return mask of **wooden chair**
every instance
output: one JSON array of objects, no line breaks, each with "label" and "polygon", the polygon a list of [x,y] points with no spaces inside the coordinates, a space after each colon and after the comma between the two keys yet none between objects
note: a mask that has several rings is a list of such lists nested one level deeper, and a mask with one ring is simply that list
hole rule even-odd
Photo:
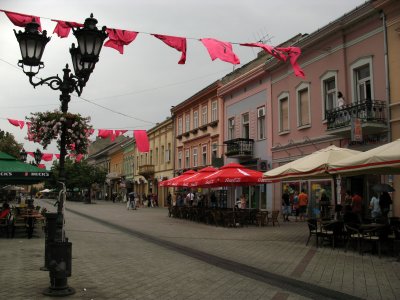
[{"label": "wooden chair", "polygon": [[318,238],[320,234],[319,230],[318,229],[317,223],[317,219],[311,219],[307,220],[307,221],[309,232],[309,236],[307,240],[306,245],[307,246],[312,236],[315,236],[316,238],[316,246],[317,248],[319,244],[318,242]]},{"label": "wooden chair", "polygon": [[322,238],[322,243],[325,239],[326,240],[330,241],[333,248],[335,248],[335,233],[333,229],[334,225],[332,224],[327,224],[321,223],[321,226],[320,235]]},{"label": "wooden chair", "polygon": [[259,227],[264,226],[267,224],[268,212],[269,211],[259,211],[258,213],[257,211],[256,220],[257,224]]},{"label": "wooden chair", "polygon": [[381,255],[381,241],[380,236],[381,230],[374,228],[373,229],[365,230],[362,233],[362,241],[365,241],[370,243],[372,247],[373,246],[376,245],[377,247],[378,255],[380,259]]},{"label": "wooden chair", "polygon": [[11,214],[10,212],[5,218],[1,218],[0,221],[0,234],[5,233],[6,237],[9,238],[10,221],[9,221]]},{"label": "wooden chair", "polygon": [[353,224],[349,224],[345,223],[344,226],[346,240],[346,244],[345,251],[346,253],[350,242],[352,241],[356,241],[357,243],[357,249],[359,253],[361,253],[361,249],[362,235],[361,231]]},{"label": "wooden chair", "polygon": [[276,211],[272,211],[271,216],[267,216],[267,226],[271,221],[274,227],[276,222],[277,223],[279,227],[280,225],[278,219],[279,213],[280,211],[278,210],[274,210]]}]

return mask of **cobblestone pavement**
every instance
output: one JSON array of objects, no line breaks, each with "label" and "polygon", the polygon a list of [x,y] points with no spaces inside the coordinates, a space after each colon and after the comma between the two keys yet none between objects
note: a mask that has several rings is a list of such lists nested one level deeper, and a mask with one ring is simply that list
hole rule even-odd
[{"label": "cobblestone pavement", "polygon": [[[91,205],[69,201],[66,206],[66,225],[67,235],[72,244],[72,275],[69,279],[69,285],[76,289],[76,294],[67,298],[74,299],[283,299],[325,298],[315,296],[319,288],[333,298],[348,298],[352,296],[369,299],[400,299],[400,264],[392,257],[383,255],[381,259],[374,255],[366,254],[362,256],[354,251],[345,252],[341,249],[326,247],[314,248],[311,240],[309,246],[304,246],[308,236],[307,224],[296,222],[281,222],[281,226],[230,228],[217,227],[168,217],[165,208],[142,208],[129,212],[123,203],[98,201]],[[51,299],[40,294],[49,284],[49,273],[38,270],[44,263],[44,234],[38,230],[39,237],[27,240],[21,232],[13,239],[0,238],[0,253],[2,260],[0,276],[0,299]],[[48,200],[35,200],[35,205],[47,206],[52,211],[56,210]]]}]

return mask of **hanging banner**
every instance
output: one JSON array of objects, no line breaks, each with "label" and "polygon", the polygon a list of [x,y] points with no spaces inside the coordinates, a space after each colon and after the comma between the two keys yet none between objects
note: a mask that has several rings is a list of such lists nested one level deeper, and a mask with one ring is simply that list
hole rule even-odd
[{"label": "hanging banner", "polygon": [[362,122],[360,118],[352,118],[351,121],[351,141],[354,142],[361,142],[363,141],[362,130]]}]

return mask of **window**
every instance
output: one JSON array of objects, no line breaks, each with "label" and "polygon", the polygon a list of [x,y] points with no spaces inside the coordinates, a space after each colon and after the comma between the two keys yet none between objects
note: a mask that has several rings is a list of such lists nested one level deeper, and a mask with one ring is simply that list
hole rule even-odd
[{"label": "window", "polygon": [[368,64],[354,70],[355,74],[356,84],[357,101],[359,102],[363,102],[367,99],[372,99],[371,96],[371,86],[370,69]]},{"label": "window", "polygon": [[246,113],[242,115],[242,138],[249,139],[249,121],[249,113]]},{"label": "window", "polygon": [[302,83],[297,89],[297,118],[298,122],[297,123],[298,127],[307,126],[305,125],[310,125],[310,104],[309,91],[309,87],[308,83]]},{"label": "window", "polygon": [[159,162],[159,150],[157,146],[155,156],[155,164],[156,166]]},{"label": "window", "polygon": [[335,78],[331,78],[329,79],[324,81],[324,90],[325,106],[327,110],[330,110],[336,107],[336,83]]},{"label": "window", "polygon": [[137,156],[137,160],[136,167],[138,170],[139,166],[139,156]]},{"label": "window", "polygon": [[170,162],[171,158],[171,143],[168,143],[168,147],[165,154],[165,160],[166,162]]},{"label": "window", "polygon": [[193,112],[193,129],[194,129],[198,128],[199,124],[198,116],[198,112],[197,110]]},{"label": "window", "polygon": [[203,145],[202,148],[202,165],[205,166],[207,165],[207,145]]},{"label": "window", "polygon": [[234,118],[229,118],[228,121],[228,140],[230,140],[234,139],[235,135],[235,122]]},{"label": "window", "polygon": [[363,102],[367,99],[372,100],[373,98],[373,79],[372,60],[371,56],[370,57],[362,58],[353,63],[351,67],[352,72],[351,73],[352,78],[353,102]]},{"label": "window", "polygon": [[186,149],[185,152],[185,168],[190,168],[190,153],[189,149]]},{"label": "window", "polygon": [[218,158],[218,145],[217,143],[213,143],[212,146],[212,159]]},{"label": "window", "polygon": [[179,151],[178,154],[178,169],[182,169],[182,151]]},{"label": "window", "polygon": [[185,132],[189,132],[190,130],[190,115],[188,114],[186,114],[185,119]]},{"label": "window", "polygon": [[165,152],[165,147],[163,146],[161,146],[161,159],[160,157],[161,162],[159,163],[164,164]]},{"label": "window", "polygon": [[198,149],[199,148],[195,147],[191,150],[193,151],[193,167],[197,167],[198,165]]},{"label": "window", "polygon": [[208,106],[206,105],[202,107],[202,125],[206,125],[208,122],[208,115],[207,117]]},{"label": "window", "polygon": [[288,93],[285,93],[278,98],[279,104],[279,132],[284,132],[289,131],[289,100]]},{"label": "window", "polygon": [[260,106],[257,110],[257,129],[258,133],[257,134],[259,140],[265,139],[265,106],[261,107]]},{"label": "window", "polygon": [[211,122],[216,121],[218,118],[217,101],[213,101],[211,105],[212,106],[211,109]]},{"label": "window", "polygon": [[178,117],[178,133],[176,134],[181,135],[183,132],[183,121],[181,116],[179,119]]},{"label": "window", "polygon": [[150,150],[150,164],[153,164],[153,150]]}]

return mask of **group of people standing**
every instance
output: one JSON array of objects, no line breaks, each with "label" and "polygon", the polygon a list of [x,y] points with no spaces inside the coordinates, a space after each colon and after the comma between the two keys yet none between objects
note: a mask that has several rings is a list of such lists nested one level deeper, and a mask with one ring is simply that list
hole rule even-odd
[{"label": "group of people standing", "polygon": [[290,221],[289,218],[292,212],[292,208],[293,208],[295,215],[295,221],[297,222],[299,217],[300,222],[301,221],[305,221],[306,214],[307,212],[308,200],[308,196],[305,191],[306,190],[303,189],[299,195],[298,191],[295,191],[292,200],[290,198],[289,191],[287,190],[286,189],[282,195],[282,213],[284,221]]}]

